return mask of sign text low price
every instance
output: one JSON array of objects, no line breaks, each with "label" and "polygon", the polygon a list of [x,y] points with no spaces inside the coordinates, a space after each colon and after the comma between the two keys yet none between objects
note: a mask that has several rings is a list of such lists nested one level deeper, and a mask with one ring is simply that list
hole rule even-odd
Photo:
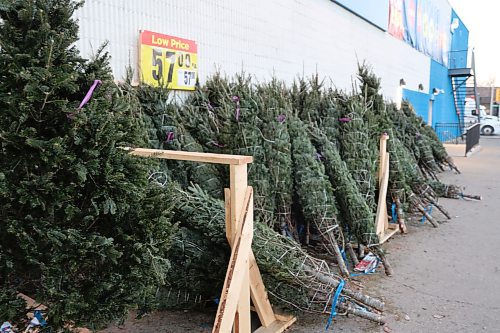
[{"label": "sign text low price", "polygon": [[171,89],[184,90],[194,90],[198,71],[197,46],[195,41],[149,31],[142,31],[140,37],[140,69],[142,81],[153,86],[164,86]]}]

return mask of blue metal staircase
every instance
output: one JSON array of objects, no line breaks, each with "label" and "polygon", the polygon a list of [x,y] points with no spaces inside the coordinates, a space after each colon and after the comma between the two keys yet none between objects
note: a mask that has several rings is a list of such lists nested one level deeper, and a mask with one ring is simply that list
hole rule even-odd
[{"label": "blue metal staircase", "polygon": [[458,117],[459,124],[462,129],[463,134],[465,125],[464,117],[466,98],[470,98],[476,100],[476,115],[479,115],[479,98],[477,89],[477,85],[475,73],[475,68],[474,49],[471,53],[471,57],[470,66],[467,66],[468,62],[467,60],[468,50],[461,51],[454,51],[450,52],[449,70],[448,73],[452,80],[453,92],[455,106]]}]

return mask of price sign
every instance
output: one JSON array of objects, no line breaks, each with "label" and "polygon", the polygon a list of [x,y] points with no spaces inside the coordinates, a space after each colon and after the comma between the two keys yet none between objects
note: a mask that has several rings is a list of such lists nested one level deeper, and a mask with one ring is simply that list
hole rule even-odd
[{"label": "price sign", "polygon": [[141,78],[144,83],[154,86],[164,86],[171,89],[182,90],[194,90],[198,71],[197,46],[195,41],[148,31],[142,31],[140,35],[140,66]]}]

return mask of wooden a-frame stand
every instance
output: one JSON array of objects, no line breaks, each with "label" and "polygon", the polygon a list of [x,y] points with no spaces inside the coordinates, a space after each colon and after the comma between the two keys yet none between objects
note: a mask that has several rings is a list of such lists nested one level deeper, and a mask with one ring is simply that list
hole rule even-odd
[{"label": "wooden a-frame stand", "polygon": [[375,223],[376,233],[379,239],[379,244],[382,244],[399,231],[399,225],[395,223],[388,224],[388,215],[386,198],[387,196],[389,176],[389,161],[390,157],[387,151],[387,141],[389,137],[388,133],[383,133],[380,139],[379,174],[378,175],[379,188],[378,197],[378,204]]},{"label": "wooden a-frame stand", "polygon": [[251,312],[250,298],[262,326],[253,333],[281,333],[296,321],[295,317],[282,316],[275,314],[272,308],[258,267],[251,246],[253,235],[253,189],[247,184],[247,164],[252,163],[253,158],[249,156],[230,155],[137,148],[123,148],[132,155],[136,156],[230,165],[230,188],[225,190],[226,228],[226,236],[231,247],[231,255],[215,321],[212,332],[221,333],[251,333],[251,327],[250,310]]}]

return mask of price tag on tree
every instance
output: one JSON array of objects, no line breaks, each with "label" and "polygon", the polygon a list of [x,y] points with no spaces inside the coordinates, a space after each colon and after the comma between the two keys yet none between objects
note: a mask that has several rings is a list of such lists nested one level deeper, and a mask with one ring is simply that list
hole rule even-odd
[{"label": "price tag on tree", "polygon": [[140,61],[139,59],[141,80],[145,83],[154,86],[164,86],[170,89],[183,90],[194,90],[198,71],[197,46],[196,42],[182,38],[148,31],[142,31],[140,35]]}]

